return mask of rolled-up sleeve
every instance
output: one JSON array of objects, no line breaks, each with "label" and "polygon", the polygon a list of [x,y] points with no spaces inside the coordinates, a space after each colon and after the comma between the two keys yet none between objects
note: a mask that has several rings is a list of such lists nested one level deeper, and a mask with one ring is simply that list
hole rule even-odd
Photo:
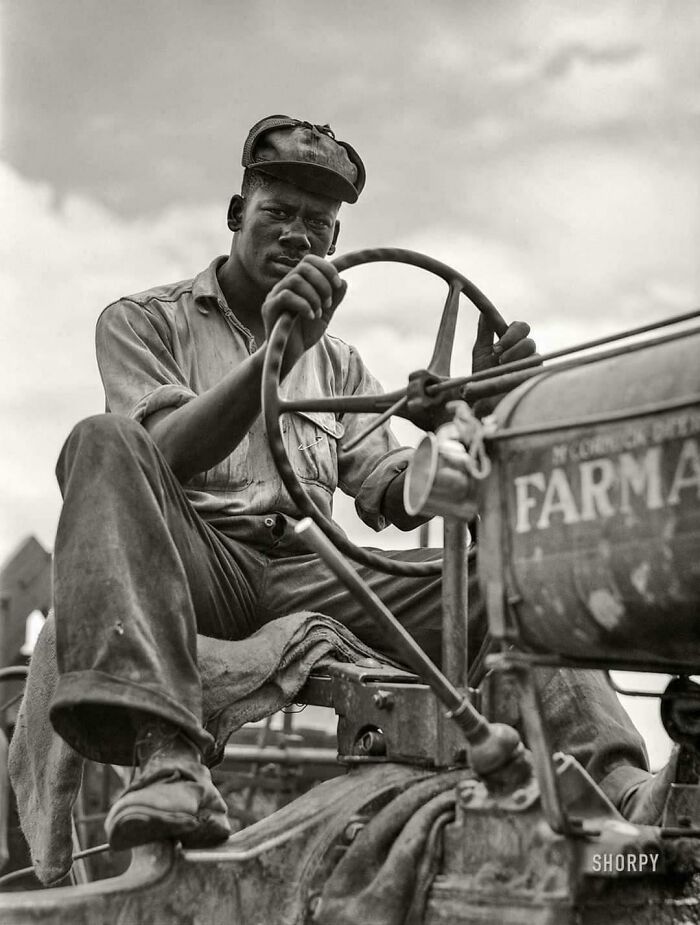
[{"label": "rolled-up sleeve", "polygon": [[[345,451],[343,446],[375,419],[374,414],[345,414],[342,419],[345,430],[339,449],[338,463],[340,488],[355,499],[355,506],[359,517],[368,525],[378,531],[384,529],[389,522],[382,509],[384,497],[388,487],[407,467],[413,454],[413,449],[401,446],[387,422],[375,430],[352,451]],[[383,390],[377,379],[370,373],[354,348],[350,347],[348,370],[343,394],[382,394]]]},{"label": "rolled-up sleeve", "polygon": [[105,392],[107,410],[142,422],[152,414],[165,408],[175,408],[197,397],[187,383],[175,359],[167,324],[164,319],[149,307],[127,299],[123,299],[105,308],[98,320],[96,331],[96,345],[97,361]]}]

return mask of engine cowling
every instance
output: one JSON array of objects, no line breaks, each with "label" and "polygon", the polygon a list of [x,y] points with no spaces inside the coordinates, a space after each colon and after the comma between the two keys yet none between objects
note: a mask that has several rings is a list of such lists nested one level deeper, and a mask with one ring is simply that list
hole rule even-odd
[{"label": "engine cowling", "polygon": [[480,579],[488,602],[491,633],[531,650],[621,665],[700,666],[700,334],[694,333],[570,369],[546,371],[508,395],[496,409],[497,428],[487,445],[494,470],[481,486]]}]

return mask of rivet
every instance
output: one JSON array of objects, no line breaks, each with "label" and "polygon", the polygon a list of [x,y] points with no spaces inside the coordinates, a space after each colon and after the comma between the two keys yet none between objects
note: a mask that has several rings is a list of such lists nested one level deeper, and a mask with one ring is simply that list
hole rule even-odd
[{"label": "rivet", "polygon": [[378,709],[390,710],[394,706],[393,696],[389,691],[379,690],[373,696],[373,702]]}]

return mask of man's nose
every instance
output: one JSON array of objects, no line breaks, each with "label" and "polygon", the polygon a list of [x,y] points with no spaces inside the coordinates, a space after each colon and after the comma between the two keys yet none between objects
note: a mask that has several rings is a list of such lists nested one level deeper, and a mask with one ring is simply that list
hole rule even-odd
[{"label": "man's nose", "polygon": [[287,245],[292,246],[298,249],[310,249],[310,243],[307,232],[306,226],[302,219],[297,216],[289,221],[283,228],[280,236],[280,240]]}]

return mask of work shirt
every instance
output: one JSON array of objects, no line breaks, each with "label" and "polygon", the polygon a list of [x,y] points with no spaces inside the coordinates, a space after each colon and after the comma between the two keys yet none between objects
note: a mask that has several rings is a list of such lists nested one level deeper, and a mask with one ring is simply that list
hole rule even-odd
[{"label": "work shirt", "polygon": [[[257,349],[253,336],[229,309],[215,274],[226,258],[220,257],[194,279],[178,282],[119,299],[105,309],[98,320],[96,336],[97,358],[106,396],[106,409],[142,422],[159,410],[178,407],[211,388]],[[400,446],[387,424],[377,429],[352,451],[346,451],[343,444],[367,425],[373,416],[359,414],[324,412],[285,413],[281,423],[289,461],[310,496],[326,516],[332,516],[332,495],[337,486],[354,498],[359,517],[378,531],[388,524],[381,505],[388,485],[407,466],[412,450]],[[241,516],[278,512],[294,517],[299,513],[282,483],[271,455],[262,417],[258,416],[248,433],[232,453],[213,468],[194,476],[184,487],[197,513],[224,532],[239,532]],[[287,399],[382,393],[381,385],[367,369],[355,349],[338,338],[327,334],[303,355],[285,379],[281,390]]]}]

